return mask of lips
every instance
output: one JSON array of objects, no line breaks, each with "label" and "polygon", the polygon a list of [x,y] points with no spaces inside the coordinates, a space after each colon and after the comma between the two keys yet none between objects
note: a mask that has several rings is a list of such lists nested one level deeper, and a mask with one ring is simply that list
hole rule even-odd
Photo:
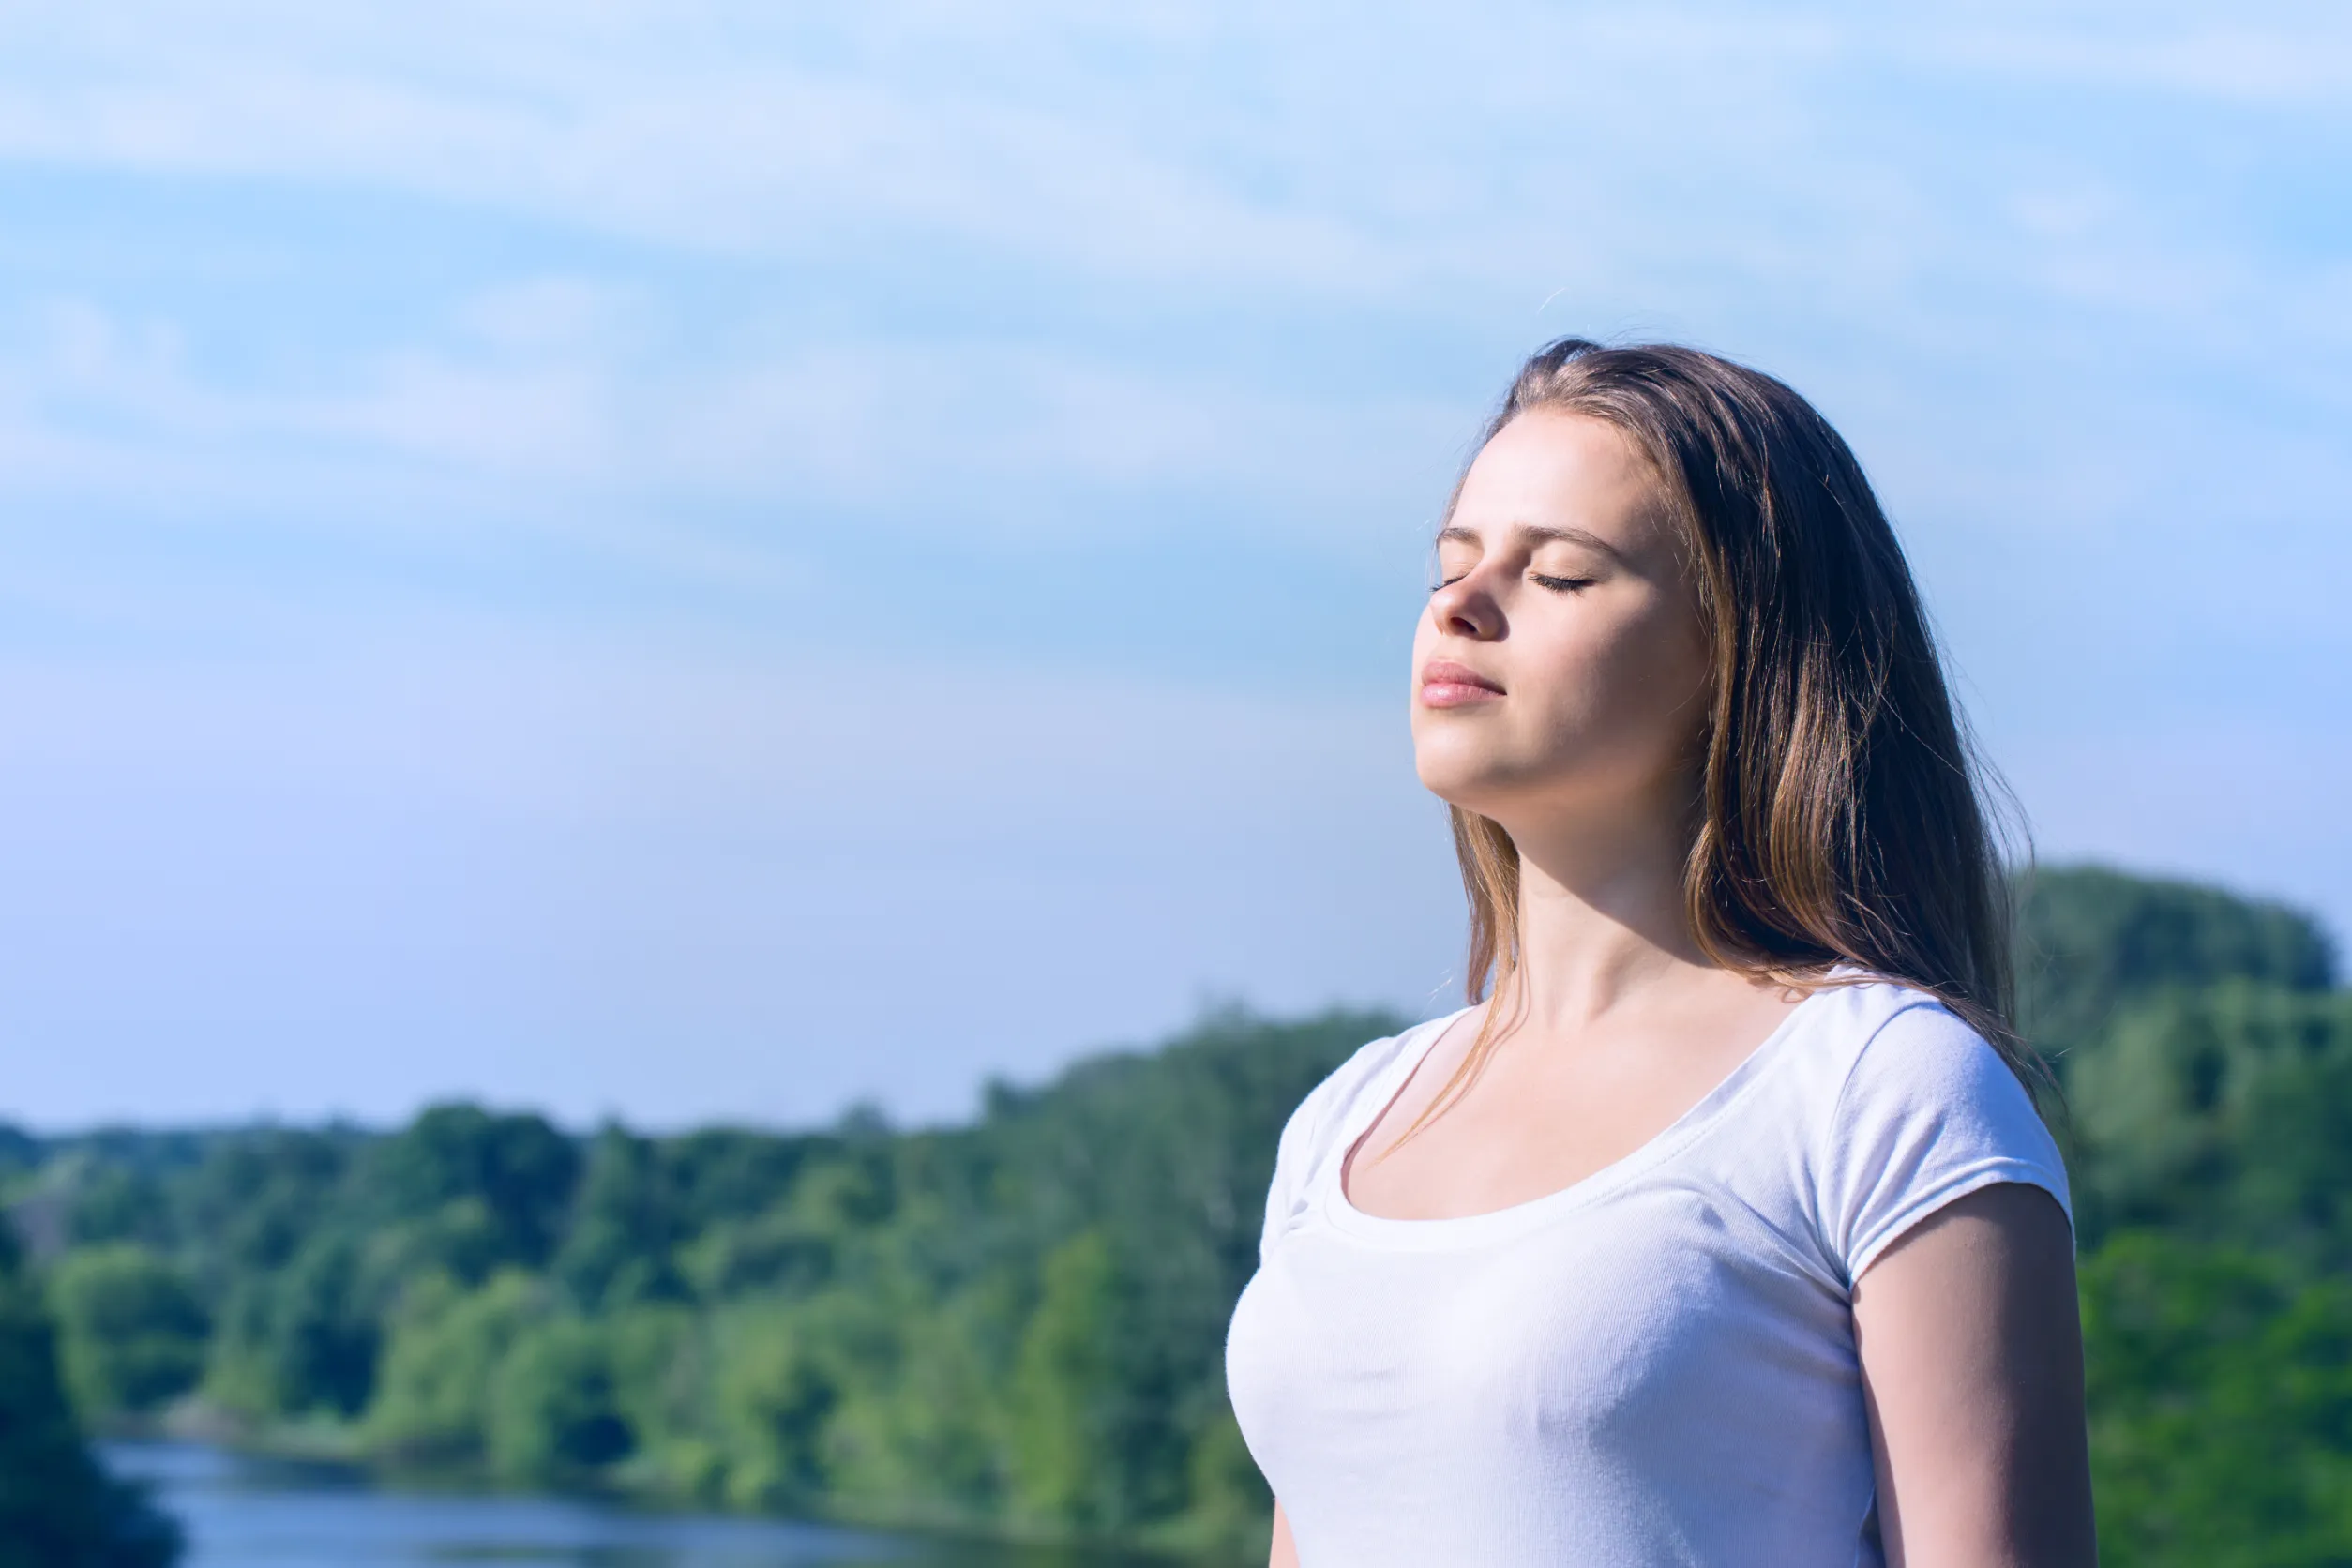
[{"label": "lips", "polygon": [[1441,708],[1464,706],[1494,701],[1504,694],[1500,684],[1455,661],[1437,659],[1425,666],[1420,674],[1420,700],[1425,706]]}]

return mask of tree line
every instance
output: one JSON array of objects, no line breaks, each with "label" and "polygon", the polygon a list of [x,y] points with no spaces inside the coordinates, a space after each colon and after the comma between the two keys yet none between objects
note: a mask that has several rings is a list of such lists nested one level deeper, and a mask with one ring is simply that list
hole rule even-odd
[{"label": "tree line", "polygon": [[[423,1473],[849,1518],[1104,1538],[1219,1559],[1262,1553],[1269,1501],[1223,1397],[1221,1346],[1229,1309],[1251,1271],[1276,1134],[1292,1106],[1356,1046],[1402,1023],[1376,1011],[1274,1022],[1233,1011],[1210,1017],[1154,1051],[1098,1056],[1035,1089],[994,1085],[967,1126],[895,1131],[868,1113],[799,1134],[724,1127],[651,1138],[614,1124],[574,1137],[535,1115],[438,1105],[394,1132],[331,1126],[0,1138],[0,1189],[37,1264],[0,1269],[0,1289],[55,1314],[61,1380],[82,1419],[102,1427],[158,1422]],[[2023,1020],[2063,1092],[2051,1107],[2075,1183],[2102,1536],[2109,1563],[2289,1566],[2352,1560],[2352,1014],[2325,933],[2296,912],[2194,886],[2079,867],[2038,876],[2022,920]]]}]

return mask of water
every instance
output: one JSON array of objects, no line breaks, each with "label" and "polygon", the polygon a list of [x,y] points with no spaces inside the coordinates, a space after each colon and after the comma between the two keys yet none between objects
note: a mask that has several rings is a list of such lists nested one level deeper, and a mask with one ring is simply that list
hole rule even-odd
[{"label": "water", "polygon": [[387,1487],[347,1467],[272,1460],[180,1442],[107,1444],[104,1457],[117,1473],[144,1480],[187,1530],[189,1549],[182,1568],[448,1568],[459,1564],[550,1568],[1135,1568],[1101,1555],[976,1545],[777,1520],[650,1512],[589,1500],[435,1492]]}]

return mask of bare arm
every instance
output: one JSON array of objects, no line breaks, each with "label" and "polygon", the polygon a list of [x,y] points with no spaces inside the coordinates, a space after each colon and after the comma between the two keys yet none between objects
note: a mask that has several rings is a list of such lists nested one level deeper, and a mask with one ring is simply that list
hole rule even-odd
[{"label": "bare arm", "polygon": [[2048,1194],[2027,1184],[2003,1183],[1972,1193],[1937,1211],[1880,1255],[1855,1284],[1853,1310],[1877,1470],[1881,1530],[1889,1568],[2094,1568],[2096,1560],[2085,1421],[2082,1349],[2071,1234],[2063,1213]]},{"label": "bare arm", "polygon": [[1299,1568],[1295,1546],[1283,1511],[1277,1499],[1274,1508],[1272,1545],[1268,1568]]}]

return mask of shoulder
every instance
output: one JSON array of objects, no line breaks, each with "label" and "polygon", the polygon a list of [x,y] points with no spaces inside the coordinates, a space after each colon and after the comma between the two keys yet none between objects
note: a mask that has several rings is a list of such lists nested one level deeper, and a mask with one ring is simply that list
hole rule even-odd
[{"label": "shoulder", "polygon": [[1319,1082],[1295,1108],[1283,1132],[1279,1158],[1286,1165],[1315,1164],[1342,1127],[1350,1123],[1359,1110],[1371,1110],[1374,1097],[1395,1090],[1395,1071],[1468,1008],[1366,1043]]},{"label": "shoulder", "polygon": [[1847,1116],[1890,1093],[1909,1097],[2006,1095],[2011,1090],[2028,1108],[2032,1103],[2015,1071],[1993,1045],[1935,995],[1905,983],[1858,977],[1828,985],[1804,1003],[1799,1057],[1810,1097],[1825,1119]]},{"label": "shoulder", "polygon": [[1373,1097],[1394,1090],[1396,1073],[1455,1018],[1460,1012],[1366,1043],[1318,1084],[1290,1114],[1281,1135],[1270,1187],[1260,1257],[1309,1199],[1317,1176],[1335,1152],[1344,1129],[1368,1118],[1377,1108]]},{"label": "shoulder", "polygon": [[1849,1281],[1906,1227],[1951,1199],[1993,1182],[2016,1181],[2041,1186],[2069,1209],[2068,1183],[2059,1152],[2017,1073],[1984,1037],[1933,995],[1892,981],[1867,981],[1831,987],[1810,1002],[1807,1097],[1818,1220]]}]

